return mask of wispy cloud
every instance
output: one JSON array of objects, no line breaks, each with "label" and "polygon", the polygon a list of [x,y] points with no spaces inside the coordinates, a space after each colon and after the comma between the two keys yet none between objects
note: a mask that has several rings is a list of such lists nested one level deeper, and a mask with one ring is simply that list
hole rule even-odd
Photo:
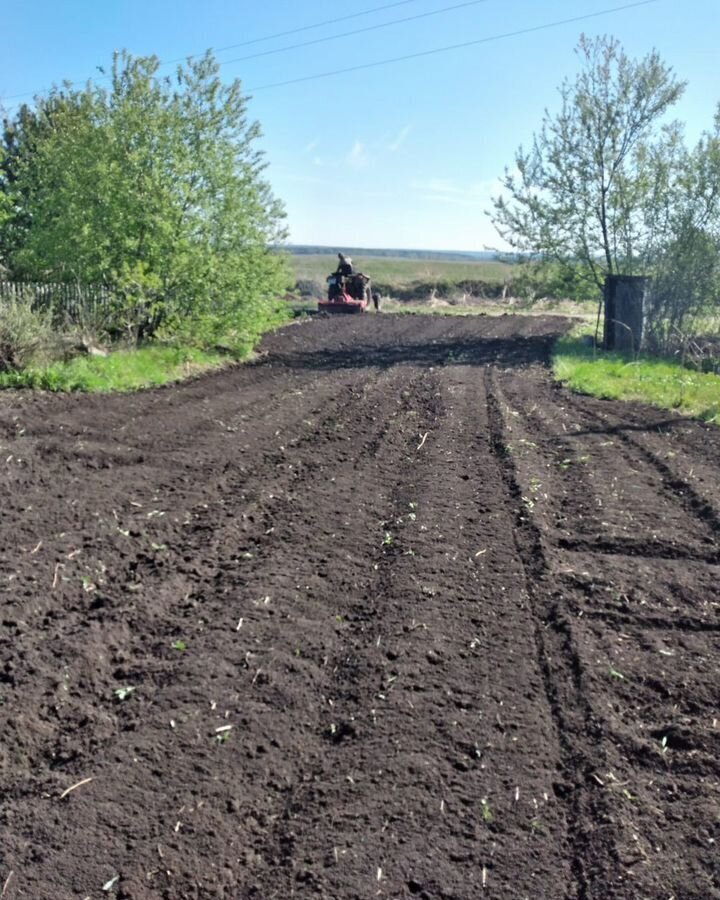
[{"label": "wispy cloud", "polygon": [[346,165],[353,169],[360,169],[367,168],[370,162],[370,159],[366,145],[356,138],[351,149],[345,158]]},{"label": "wispy cloud", "polygon": [[426,179],[411,181],[408,188],[412,193],[432,202],[447,204],[452,204],[465,207],[476,207],[480,204],[489,203],[490,199],[499,193],[501,186],[499,179],[490,179],[464,183],[449,178],[434,177]]},{"label": "wispy cloud", "polygon": [[392,153],[396,153],[405,142],[410,133],[411,129],[411,125],[406,125],[401,130],[397,136],[387,145],[387,149]]},{"label": "wispy cloud", "polygon": [[[313,165],[319,168],[330,169],[338,169],[347,168],[357,171],[369,168],[379,163],[383,157],[397,152],[406,141],[411,131],[411,125],[406,125],[398,133],[388,136],[387,134],[376,140],[368,142],[356,137],[349,149],[340,157],[316,155],[312,157]],[[307,153],[311,153],[320,143],[320,139],[309,142],[304,149]]]}]

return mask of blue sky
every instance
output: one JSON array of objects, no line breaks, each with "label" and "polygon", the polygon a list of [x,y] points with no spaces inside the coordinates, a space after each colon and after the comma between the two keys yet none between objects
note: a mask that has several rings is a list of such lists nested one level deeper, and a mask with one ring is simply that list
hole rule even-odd
[{"label": "blue sky", "polygon": [[[555,108],[559,83],[576,70],[575,46],[580,33],[616,35],[631,55],[641,56],[654,47],[689,85],[676,111],[692,141],[711,124],[720,96],[720,0],[663,0],[590,19],[410,60],[275,88],[266,85],[530,28],[623,5],[621,0],[480,0],[449,11],[345,37],[339,34],[458,5],[463,0],[406,0],[390,8],[287,36],[218,52],[224,78],[240,77],[252,97],[251,114],[262,123],[269,180],[286,205],[292,242],[330,245],[475,250],[501,245],[486,214],[505,166],[511,164],[516,146],[530,141],[546,107]],[[9,110],[18,102],[11,95],[41,89],[54,81],[89,77],[120,48],[169,60],[212,47],[217,49],[386,5],[393,0],[328,0],[241,2],[234,0],[104,0],[37,0],[5,5],[0,60],[0,96]],[[322,43],[249,59],[238,58],[326,37]]]}]

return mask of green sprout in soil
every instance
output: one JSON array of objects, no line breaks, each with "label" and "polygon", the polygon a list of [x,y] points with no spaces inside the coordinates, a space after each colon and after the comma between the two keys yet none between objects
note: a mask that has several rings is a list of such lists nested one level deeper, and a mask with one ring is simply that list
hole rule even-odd
[{"label": "green sprout in soil", "polygon": [[182,639],[178,639],[171,644],[172,648],[179,651],[184,651],[188,649],[188,645]]},{"label": "green sprout in soil", "polygon": [[123,701],[129,697],[135,690],[135,686],[123,686],[115,689],[114,694],[118,700]]},{"label": "green sprout in soil", "polygon": [[625,676],[620,672],[611,667],[609,670],[609,673],[612,678],[619,680],[625,680]]},{"label": "green sprout in soil", "polygon": [[394,539],[392,533],[389,531],[385,531],[383,540],[382,545],[389,547],[393,545]]},{"label": "green sprout in soil", "polygon": [[481,815],[484,822],[488,824],[494,822],[494,816],[488,801],[487,798],[483,798],[481,802]]},{"label": "green sprout in soil", "polygon": [[574,464],[583,465],[589,461],[590,457],[586,455],[582,455],[575,458],[564,458],[558,463],[559,467],[563,470],[567,470],[570,466]]}]

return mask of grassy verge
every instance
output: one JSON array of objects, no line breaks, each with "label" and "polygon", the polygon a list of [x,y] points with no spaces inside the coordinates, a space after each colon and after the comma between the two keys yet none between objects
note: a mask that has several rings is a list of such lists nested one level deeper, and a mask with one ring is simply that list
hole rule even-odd
[{"label": "grassy verge", "polygon": [[154,345],[132,350],[118,350],[105,357],[85,356],[40,367],[30,366],[22,371],[0,373],[0,388],[31,388],[55,391],[80,391],[95,392],[130,391],[173,382],[226,365],[232,357],[185,347],[173,347]]},{"label": "grassy verge", "polygon": [[608,399],[641,401],[661,408],[675,410],[683,414],[720,425],[720,375],[696,372],[672,361],[649,358],[642,358],[636,361],[623,355],[598,351],[594,356],[592,347],[587,347],[578,338],[570,336],[559,340],[556,346],[553,361],[555,376],[565,385],[577,392]]}]

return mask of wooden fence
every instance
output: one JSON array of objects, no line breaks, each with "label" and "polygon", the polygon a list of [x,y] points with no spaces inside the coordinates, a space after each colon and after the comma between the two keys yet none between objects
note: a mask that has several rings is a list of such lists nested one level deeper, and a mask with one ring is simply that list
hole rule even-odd
[{"label": "wooden fence", "polygon": [[57,314],[77,319],[84,312],[94,310],[107,304],[111,297],[110,291],[102,285],[82,285],[67,283],[16,282],[0,281],[0,303],[30,297],[34,307],[41,309],[48,309]]}]

